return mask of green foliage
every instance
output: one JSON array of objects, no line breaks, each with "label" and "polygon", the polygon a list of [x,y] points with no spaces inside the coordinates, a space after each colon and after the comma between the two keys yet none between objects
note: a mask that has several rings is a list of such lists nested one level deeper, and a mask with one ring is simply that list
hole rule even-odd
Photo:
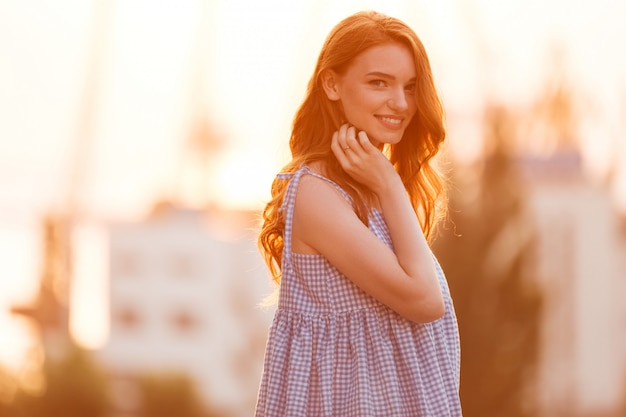
[{"label": "green foliage", "polygon": [[10,417],[15,416],[14,402],[14,398],[17,392],[18,386],[16,379],[9,371],[0,366],[0,417]]},{"label": "green foliage", "polygon": [[[42,370],[45,382],[45,388],[40,395],[33,395],[19,389],[18,382],[15,377],[0,367],[0,417],[109,417],[114,407],[109,397],[109,378],[96,364],[86,351],[74,347],[60,360],[46,362]],[[157,373],[141,376],[133,380],[137,387],[139,396],[138,408],[135,415],[139,417],[209,417],[217,415],[209,412],[195,389],[193,381],[184,374],[174,373]]]},{"label": "green foliage", "polygon": [[86,352],[74,346],[62,359],[56,361],[48,360],[44,366],[45,388],[40,396],[33,396],[23,392],[19,393],[13,406],[15,410],[14,416],[61,417],[106,417],[110,412],[106,378],[103,372],[99,369]]},{"label": "green foliage", "polygon": [[[474,167],[472,172],[456,172],[457,188],[464,174],[469,175],[481,172],[476,184],[452,192],[450,199],[450,226],[437,241],[434,248],[448,279],[455,304],[461,337],[462,362],[461,369],[461,398],[465,417],[527,417],[533,415],[533,404],[528,393],[533,387],[533,378],[538,356],[539,328],[541,297],[538,289],[528,274],[534,258],[533,226],[528,219],[523,185],[518,178],[506,145],[511,129],[504,113],[499,111],[491,114],[488,125],[491,129],[491,151],[480,168]],[[464,194],[472,191],[477,197],[470,202]]]},{"label": "green foliage", "polygon": [[200,398],[196,391],[192,380],[184,374],[170,373],[168,374],[159,374],[145,375],[139,379],[139,383],[140,393],[143,405],[138,417],[209,417]]}]

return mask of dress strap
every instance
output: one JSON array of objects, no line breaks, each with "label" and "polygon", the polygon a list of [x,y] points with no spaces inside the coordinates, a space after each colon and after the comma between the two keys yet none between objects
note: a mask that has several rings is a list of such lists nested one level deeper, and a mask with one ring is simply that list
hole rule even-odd
[{"label": "dress strap", "polygon": [[350,204],[352,204],[352,199],[349,194],[333,181],[325,177],[310,170],[309,166],[304,166],[295,172],[283,173],[277,174],[277,179],[290,181],[284,196],[283,202],[279,211],[282,212],[285,219],[285,224],[283,240],[284,241],[283,256],[283,270],[286,262],[290,263],[292,250],[291,248],[293,216],[294,212],[296,194],[299,183],[303,175],[308,174],[328,182],[335,187],[348,202]]}]

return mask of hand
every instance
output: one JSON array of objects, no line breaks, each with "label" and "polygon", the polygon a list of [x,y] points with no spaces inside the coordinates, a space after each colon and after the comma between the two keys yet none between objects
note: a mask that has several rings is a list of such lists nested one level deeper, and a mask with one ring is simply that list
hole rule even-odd
[{"label": "hand", "polygon": [[376,194],[385,188],[394,177],[400,178],[390,162],[380,150],[373,145],[364,131],[356,132],[355,127],[344,124],[333,135],[331,144],[331,148],[343,169],[355,180],[367,187]]}]

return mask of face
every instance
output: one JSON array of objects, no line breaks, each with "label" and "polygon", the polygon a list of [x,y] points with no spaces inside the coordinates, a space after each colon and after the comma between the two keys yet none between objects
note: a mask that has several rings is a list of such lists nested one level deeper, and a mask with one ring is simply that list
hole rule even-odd
[{"label": "face", "polygon": [[369,48],[356,57],[342,75],[331,71],[326,75],[324,87],[329,99],[341,102],[348,123],[367,133],[371,141],[376,145],[384,143],[395,144],[399,142],[416,111],[415,87],[416,77],[414,58],[409,48],[399,43],[389,43]]}]

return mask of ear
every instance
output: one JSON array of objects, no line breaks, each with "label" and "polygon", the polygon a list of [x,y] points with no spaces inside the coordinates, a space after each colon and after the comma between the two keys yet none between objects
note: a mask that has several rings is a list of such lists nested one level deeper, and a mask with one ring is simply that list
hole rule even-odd
[{"label": "ear", "polygon": [[326,69],[321,75],[321,83],[324,90],[329,100],[334,101],[339,101],[340,97],[338,90],[338,75],[334,70]]}]

